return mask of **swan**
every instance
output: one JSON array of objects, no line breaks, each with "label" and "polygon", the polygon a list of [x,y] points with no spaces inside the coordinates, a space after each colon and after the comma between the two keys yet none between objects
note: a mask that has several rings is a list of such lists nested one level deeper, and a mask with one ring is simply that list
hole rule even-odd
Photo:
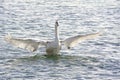
[{"label": "swan", "polygon": [[61,50],[61,46],[64,45],[69,49],[72,47],[73,47],[77,44],[85,40],[91,39],[96,37],[100,35],[100,32],[90,34],[84,35],[79,35],[68,38],[62,41],[61,42],[59,38],[59,34],[58,31],[59,33],[58,26],[59,28],[58,20],[56,20],[55,25],[55,39],[52,41],[45,41],[47,42],[43,41],[38,41],[31,39],[26,39],[16,38],[12,36],[9,34],[4,37],[5,41],[19,48],[25,49],[31,52],[33,52],[37,50],[40,46],[41,44],[41,46],[45,46],[47,55],[58,55],[59,51]]}]

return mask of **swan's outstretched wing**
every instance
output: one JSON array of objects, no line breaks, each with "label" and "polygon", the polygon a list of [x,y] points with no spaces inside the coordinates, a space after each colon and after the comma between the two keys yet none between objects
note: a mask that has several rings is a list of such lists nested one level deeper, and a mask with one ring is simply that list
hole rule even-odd
[{"label": "swan's outstretched wing", "polygon": [[46,45],[46,43],[41,41],[42,42],[37,42],[37,41],[30,39],[20,39],[14,38],[10,35],[6,35],[5,37],[5,41],[19,48],[25,49],[32,52],[36,51],[38,49],[39,45]]},{"label": "swan's outstretched wing", "polygon": [[94,33],[94,34],[80,35],[79,35],[72,37],[65,39],[67,40],[62,41],[61,40],[62,44],[66,45],[69,50],[71,46],[72,47],[73,47],[77,44],[81,42],[86,40],[95,38],[96,37],[102,33]]}]

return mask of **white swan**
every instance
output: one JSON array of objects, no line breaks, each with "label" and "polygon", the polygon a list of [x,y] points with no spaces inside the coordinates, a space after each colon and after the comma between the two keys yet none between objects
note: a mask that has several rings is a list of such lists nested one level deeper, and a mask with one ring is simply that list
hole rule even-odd
[{"label": "white swan", "polygon": [[15,45],[15,46],[20,48],[27,49],[29,51],[33,52],[37,50],[39,46],[40,45],[44,45],[46,48],[47,55],[57,55],[61,49],[61,45],[63,44],[66,45],[66,46],[69,50],[71,47],[75,47],[74,46],[82,41],[89,39],[95,38],[97,36],[101,34],[99,33],[100,32],[86,35],[79,35],[65,39],[66,40],[60,41],[59,38],[58,27],[59,25],[57,20],[55,23],[55,38],[52,42],[46,41],[47,42],[42,41],[38,41],[38,42],[34,40],[30,39],[21,39],[15,38],[13,37],[9,34],[5,36],[5,41],[8,41],[6,42],[13,44],[11,45]]}]

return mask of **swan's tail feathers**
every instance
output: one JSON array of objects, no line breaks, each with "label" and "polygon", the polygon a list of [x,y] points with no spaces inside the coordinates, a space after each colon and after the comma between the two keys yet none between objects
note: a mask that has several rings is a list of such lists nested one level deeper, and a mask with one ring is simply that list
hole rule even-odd
[{"label": "swan's tail feathers", "polygon": [[10,42],[12,38],[12,37],[10,33],[8,33],[4,38],[5,41]]}]

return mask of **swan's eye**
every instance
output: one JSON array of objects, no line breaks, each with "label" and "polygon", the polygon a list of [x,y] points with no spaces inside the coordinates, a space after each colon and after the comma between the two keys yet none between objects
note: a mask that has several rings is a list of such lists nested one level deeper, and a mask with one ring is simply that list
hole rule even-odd
[{"label": "swan's eye", "polygon": [[72,48],[68,46],[68,49]]}]

